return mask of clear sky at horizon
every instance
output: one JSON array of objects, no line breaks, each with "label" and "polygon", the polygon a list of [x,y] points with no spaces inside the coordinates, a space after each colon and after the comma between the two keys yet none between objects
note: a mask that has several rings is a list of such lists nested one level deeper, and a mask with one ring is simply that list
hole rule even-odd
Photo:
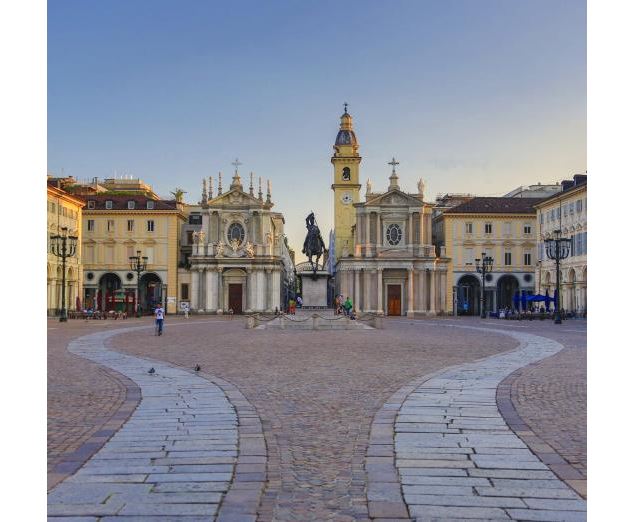
[{"label": "clear sky at horizon", "polygon": [[518,1],[342,1],[211,2],[123,1],[93,2],[61,0],[48,4],[48,171],[83,179],[125,174],[143,178],[165,197],[176,185],[185,189],[188,203],[200,200],[201,178],[223,172],[225,189],[229,185],[235,156],[241,159],[244,184],[251,172],[272,180],[275,209],[285,214],[287,234],[296,252],[304,239],[304,215],[314,209],[325,237],[333,221],[331,153],[344,101],[348,101],[360,145],[362,185],[370,177],[375,191],[387,186],[390,167],[385,163],[396,156],[402,189],[415,193],[419,176],[426,181],[426,199],[432,201],[437,193],[468,192],[480,195],[500,195],[522,184],[557,182],[586,169],[586,2],[580,0]]}]

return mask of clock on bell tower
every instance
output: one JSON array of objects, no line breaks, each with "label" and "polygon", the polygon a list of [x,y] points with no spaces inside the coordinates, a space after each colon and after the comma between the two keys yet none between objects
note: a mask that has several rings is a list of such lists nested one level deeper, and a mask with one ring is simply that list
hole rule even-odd
[{"label": "clock on bell tower", "polygon": [[358,152],[359,147],[353,127],[351,115],[347,111],[348,104],[344,103],[344,113],[341,117],[340,129],[337,135],[334,146],[334,153],[331,159],[334,170],[334,175],[332,187],[334,194],[335,255],[336,260],[341,258],[345,249],[352,253],[353,243],[352,227],[355,223],[355,209],[353,204],[359,202],[359,192],[361,188],[359,181],[359,166],[362,159]]}]

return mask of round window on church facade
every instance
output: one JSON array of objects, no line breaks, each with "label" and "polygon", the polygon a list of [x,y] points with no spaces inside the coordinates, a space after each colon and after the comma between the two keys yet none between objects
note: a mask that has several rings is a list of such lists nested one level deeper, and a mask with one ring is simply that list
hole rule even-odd
[{"label": "round window on church facade", "polygon": [[228,229],[227,236],[228,241],[230,244],[233,240],[237,240],[239,244],[243,243],[245,235],[245,231],[243,227],[240,223],[235,222],[230,225]]},{"label": "round window on church facade", "polygon": [[386,239],[390,245],[396,245],[400,243],[402,236],[402,232],[400,226],[396,224],[390,224],[386,230]]}]

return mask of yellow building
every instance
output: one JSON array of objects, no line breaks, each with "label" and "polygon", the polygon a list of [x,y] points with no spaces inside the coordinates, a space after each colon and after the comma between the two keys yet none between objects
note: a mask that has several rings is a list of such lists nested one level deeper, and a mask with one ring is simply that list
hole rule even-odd
[{"label": "yellow building", "polygon": [[536,257],[536,212],[533,206],[538,200],[534,198],[492,197],[474,197],[435,216],[439,247],[444,247],[446,256],[451,258],[450,276],[447,280],[445,312],[469,315],[480,315],[481,276],[476,269],[475,259],[482,259],[483,252],[494,260],[491,274],[487,274],[485,284],[485,311],[491,311],[515,307],[514,296],[533,295]]},{"label": "yellow building", "polygon": [[137,274],[131,270],[129,256],[135,256],[137,251],[148,258],[147,271],[141,274],[140,282],[141,286],[140,303],[142,310],[147,313],[155,304],[162,303],[168,313],[175,313],[177,309],[177,273],[181,225],[185,219],[181,204],[174,201],[155,199],[152,194],[144,195],[132,192],[126,193],[108,192],[83,197],[86,203],[83,215],[83,239],[84,285],[83,306],[103,310],[126,310],[131,313],[136,307]]},{"label": "yellow building", "polygon": [[359,192],[361,188],[359,181],[359,166],[362,159],[358,152],[359,147],[353,127],[351,115],[347,111],[347,107],[345,103],[345,111],[341,118],[340,128],[333,147],[334,153],[331,159],[334,170],[334,181],[331,187],[334,192],[335,251],[335,258],[338,259],[351,253],[353,248],[353,235],[352,228],[356,220],[356,211],[353,205],[359,202]]},{"label": "yellow building", "polygon": [[548,291],[550,296],[554,296],[556,284],[555,261],[548,259],[545,252],[544,240],[554,237],[554,232],[559,230],[562,237],[572,239],[570,255],[560,263],[561,280],[561,308],[579,315],[585,315],[587,307],[587,175],[575,175],[572,180],[562,181],[562,191],[534,205],[538,214],[539,225],[535,235],[539,244],[539,258],[535,275],[537,292],[543,295]]},{"label": "yellow building", "polygon": [[62,259],[53,254],[51,236],[65,234],[78,237],[77,250],[75,255],[66,259],[66,308],[75,309],[77,297],[81,296],[82,286],[81,239],[82,233],[81,226],[83,201],[65,191],[63,187],[67,184],[73,182],[73,178],[54,178],[49,176],[47,181],[47,315],[57,315],[62,307]]}]

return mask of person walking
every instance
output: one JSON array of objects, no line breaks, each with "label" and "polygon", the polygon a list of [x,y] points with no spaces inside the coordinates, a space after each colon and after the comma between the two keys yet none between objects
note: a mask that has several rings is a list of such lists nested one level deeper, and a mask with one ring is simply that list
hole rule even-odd
[{"label": "person walking", "polygon": [[162,335],[164,318],[164,309],[160,306],[162,305],[158,305],[155,309],[155,313],[156,331],[158,336]]},{"label": "person walking", "polygon": [[296,302],[297,304],[297,308],[301,309],[303,304],[303,301],[301,296],[297,296]]}]

